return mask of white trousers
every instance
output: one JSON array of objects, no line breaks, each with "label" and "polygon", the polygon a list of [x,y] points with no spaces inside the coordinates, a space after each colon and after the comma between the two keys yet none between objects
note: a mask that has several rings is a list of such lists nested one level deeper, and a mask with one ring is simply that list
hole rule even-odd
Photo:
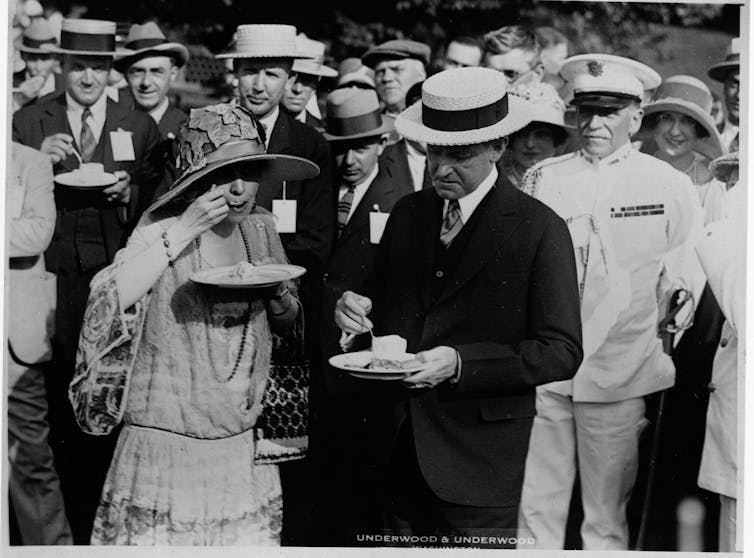
[{"label": "white trousers", "polygon": [[608,403],[574,403],[571,398],[538,388],[536,405],[538,414],[534,420],[526,466],[519,518],[520,536],[535,538],[537,549],[563,549],[570,501],[577,471],[580,479],[584,518],[581,531],[584,550],[628,550],[628,527],[626,517],[626,506],[635,483],[638,467],[638,448],[640,435],[647,423],[643,397]]},{"label": "white trousers", "polygon": [[721,505],[720,509],[719,530],[719,552],[736,552],[737,505],[737,500],[720,494],[720,501]]}]

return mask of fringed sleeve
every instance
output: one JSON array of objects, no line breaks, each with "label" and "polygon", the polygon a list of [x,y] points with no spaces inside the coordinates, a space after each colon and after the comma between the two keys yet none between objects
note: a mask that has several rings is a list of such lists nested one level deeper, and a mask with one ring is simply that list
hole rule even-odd
[{"label": "fringed sleeve", "polygon": [[74,377],[69,387],[69,396],[78,424],[83,431],[95,435],[107,435],[123,419],[132,370],[141,338],[149,294],[144,295],[134,306],[127,309],[121,308],[116,277],[117,263],[98,273],[92,281],[91,290],[79,340]]}]

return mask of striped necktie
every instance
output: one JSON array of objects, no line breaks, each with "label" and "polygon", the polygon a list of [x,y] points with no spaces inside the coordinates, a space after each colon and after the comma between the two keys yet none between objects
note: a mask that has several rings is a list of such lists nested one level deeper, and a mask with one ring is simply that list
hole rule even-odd
[{"label": "striped necktie", "polygon": [[346,192],[340,200],[338,204],[338,226],[339,234],[341,234],[347,223],[350,211],[354,199],[355,185],[348,185]]},{"label": "striped necktie", "polygon": [[450,200],[448,206],[445,216],[443,220],[441,229],[440,240],[446,248],[451,244],[462,228],[463,224],[459,202],[456,200]]},{"label": "striped necktie", "polygon": [[83,109],[82,118],[82,124],[79,145],[81,152],[81,157],[84,162],[90,162],[96,148],[96,141],[93,133],[87,121],[92,114],[89,108],[87,107]]}]

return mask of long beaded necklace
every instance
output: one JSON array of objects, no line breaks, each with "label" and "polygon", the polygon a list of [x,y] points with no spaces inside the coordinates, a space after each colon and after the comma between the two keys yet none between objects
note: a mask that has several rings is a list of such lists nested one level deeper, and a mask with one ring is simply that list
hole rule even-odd
[{"label": "long beaded necklace", "polygon": [[[246,345],[246,340],[251,321],[252,307],[249,301],[246,313],[240,348],[232,370],[226,378],[219,377],[213,367],[213,375],[218,382],[223,383],[229,383],[235,376],[242,360]],[[251,263],[252,255],[246,234],[240,222],[238,228],[242,238],[247,258],[247,262]],[[200,237],[196,237],[195,241],[197,252],[200,262],[200,269],[202,260],[201,251],[201,244]]]}]

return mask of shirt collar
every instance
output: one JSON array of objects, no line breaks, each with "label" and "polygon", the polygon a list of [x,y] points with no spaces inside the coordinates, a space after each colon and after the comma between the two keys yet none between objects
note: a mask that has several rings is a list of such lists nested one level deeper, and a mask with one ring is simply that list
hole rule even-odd
[{"label": "shirt collar", "polygon": [[724,124],[723,130],[722,134],[725,135],[726,133],[730,133],[734,135],[739,132],[739,125],[736,125],[730,122],[726,117]]},{"label": "shirt collar", "polygon": [[[491,172],[479,185],[476,189],[462,197],[458,201],[461,212],[461,216],[464,223],[468,222],[474,211],[496,183],[498,176],[497,168],[494,164]],[[446,212],[449,201],[445,200],[444,208]]]},{"label": "shirt collar", "polygon": [[305,110],[303,111],[302,111],[294,118],[298,121],[303,122],[301,123],[306,123],[306,115],[307,111]]},{"label": "shirt collar", "polygon": [[149,114],[157,124],[158,124],[166,112],[169,106],[169,102],[166,96],[157,106],[149,111]]},{"label": "shirt collar", "polygon": [[[107,99],[107,95],[103,93],[95,103],[89,107],[93,117],[95,120],[104,122],[106,115]],[[86,108],[73,99],[73,98],[67,91],[65,95],[66,96],[67,110],[74,113],[82,112]]]},{"label": "shirt collar", "polygon": [[611,154],[606,157],[601,159],[582,150],[581,151],[581,156],[588,162],[596,167],[601,168],[614,165],[628,158],[634,148],[629,140],[627,143],[617,149]]},{"label": "shirt collar", "polygon": [[260,124],[264,127],[266,134],[266,147],[269,147],[270,138],[280,112],[279,106],[276,106],[272,111],[265,116],[258,119]]}]

